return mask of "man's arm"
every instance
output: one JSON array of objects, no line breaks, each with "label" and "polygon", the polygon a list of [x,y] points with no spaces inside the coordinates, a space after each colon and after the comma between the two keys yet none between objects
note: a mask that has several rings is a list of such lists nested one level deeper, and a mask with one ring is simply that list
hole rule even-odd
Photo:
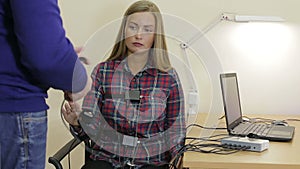
[{"label": "man's arm", "polygon": [[65,31],[63,28],[62,21],[59,8],[56,0],[10,0],[14,23],[14,29],[21,53],[21,66],[24,66],[32,78],[38,83],[43,86],[46,86],[73,92],[79,92],[85,87],[87,79],[86,71],[81,62],[80,62],[72,44],[66,37]]}]

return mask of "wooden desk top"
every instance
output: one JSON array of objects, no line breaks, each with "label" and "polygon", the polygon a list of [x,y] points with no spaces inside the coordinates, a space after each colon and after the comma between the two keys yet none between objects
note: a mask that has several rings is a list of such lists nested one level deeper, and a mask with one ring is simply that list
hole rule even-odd
[{"label": "wooden desk top", "polygon": [[[295,131],[293,140],[289,142],[270,142],[269,149],[262,152],[243,151],[228,155],[209,154],[205,153],[191,152],[186,152],[184,156],[183,162],[183,166],[187,168],[194,169],[206,168],[213,169],[211,168],[234,169],[300,169],[300,121],[287,121],[291,126],[295,126]],[[257,115],[253,114],[248,116],[254,118],[260,117],[267,118],[277,120],[292,119],[300,119],[300,115]],[[187,136],[198,137],[201,132],[201,136],[205,136],[204,132],[208,132],[196,127],[193,127],[189,132],[189,129]],[[207,114],[201,114],[197,116],[196,123],[200,125],[207,126]],[[221,119],[223,120],[218,120],[218,127],[225,127],[225,119]],[[226,129],[221,131],[214,131],[214,133],[227,133]]]}]

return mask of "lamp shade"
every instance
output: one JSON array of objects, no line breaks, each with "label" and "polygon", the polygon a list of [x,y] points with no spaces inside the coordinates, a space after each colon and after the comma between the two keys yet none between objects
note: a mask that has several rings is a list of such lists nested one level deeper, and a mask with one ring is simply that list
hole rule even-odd
[{"label": "lamp shade", "polygon": [[242,15],[235,15],[235,21],[238,22],[253,22],[251,21],[256,22],[281,22],[286,21],[282,18],[277,16],[258,16]]}]

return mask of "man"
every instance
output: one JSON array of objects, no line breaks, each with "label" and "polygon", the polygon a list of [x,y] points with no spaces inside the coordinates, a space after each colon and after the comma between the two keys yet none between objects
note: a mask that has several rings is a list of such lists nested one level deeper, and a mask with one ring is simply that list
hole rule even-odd
[{"label": "man", "polygon": [[71,43],[66,37],[63,27],[57,0],[0,0],[0,88],[0,168],[7,169],[45,169],[45,164],[47,125],[47,112],[48,107],[45,100],[49,88],[59,89],[65,91],[67,98],[76,100],[84,96],[90,88],[91,82]]}]

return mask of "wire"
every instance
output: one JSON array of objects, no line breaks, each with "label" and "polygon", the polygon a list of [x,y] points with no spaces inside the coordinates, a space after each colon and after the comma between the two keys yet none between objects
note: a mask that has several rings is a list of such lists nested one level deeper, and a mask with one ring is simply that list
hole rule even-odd
[{"label": "wire", "polygon": [[220,120],[226,117],[224,116],[226,115],[222,115],[222,116],[218,118]]},{"label": "wire", "polygon": [[291,118],[289,119],[285,119],[285,121],[300,121],[300,119],[295,118]]},{"label": "wire", "polygon": [[66,100],[67,99],[64,99],[61,104],[60,109],[60,116],[63,123],[66,128],[69,129],[69,126],[64,119],[62,111],[62,109]]},{"label": "wire", "polygon": [[232,154],[241,151],[249,149],[249,147],[243,146],[244,147],[239,147],[227,146],[223,145],[220,143],[203,143],[199,144],[186,144],[185,147],[185,152],[190,151],[195,152],[208,153],[212,153],[216,154],[225,155]]},{"label": "wire", "polygon": [[250,148],[249,146],[235,147],[237,146],[230,146],[221,144],[221,139],[230,137],[229,135],[225,134],[217,134],[219,135],[214,135],[206,137],[197,138],[191,137],[186,137],[185,140],[190,140],[190,138],[193,142],[195,140],[199,140],[197,141],[198,142],[185,144],[178,152],[174,158],[169,165],[171,169],[176,169],[177,165],[181,157],[182,158],[184,153],[189,151],[193,152],[206,153],[210,153],[222,155],[226,155],[235,153],[246,150]]},{"label": "wire", "polygon": [[68,165],[69,169],[71,169],[71,156],[70,158],[71,154],[71,151],[73,146],[76,141],[75,139],[70,146],[68,152]]},{"label": "wire", "polygon": [[[214,135],[206,137],[199,137],[201,138],[193,137],[186,137],[185,140],[195,140],[208,141],[215,142],[219,142],[222,140],[220,139],[231,137],[227,134],[217,134],[219,135]],[[217,139],[212,139],[215,138]],[[221,138],[218,138],[219,137]]]},{"label": "wire", "polygon": [[267,118],[250,118],[246,116],[242,116],[244,117],[248,119],[249,119],[250,122],[259,123],[263,123],[270,124],[274,123],[273,124],[277,121],[278,121],[288,124],[287,120],[288,121],[300,121],[300,119],[295,118],[291,118],[283,120],[276,120]]},{"label": "wire", "polygon": [[185,140],[192,140],[188,143],[191,144],[195,143],[208,142],[219,142],[220,144],[221,140],[221,139],[226,138],[230,137],[229,136],[228,134],[220,134],[216,135],[213,135],[211,136],[198,138],[194,137],[186,137]]},{"label": "wire", "polygon": [[190,127],[196,126],[197,127],[205,129],[214,130],[224,130],[228,128],[220,128],[208,127],[202,126],[198,124],[191,124],[185,128],[188,129]]},{"label": "wire", "polygon": [[[61,104],[60,109],[60,116],[63,123],[66,128],[69,128],[69,126],[64,119],[62,111],[62,109],[66,100],[67,99],[64,99]],[[69,169],[71,169],[71,165],[70,152],[72,148],[72,147],[76,140],[74,140],[70,146],[68,152],[68,165]]]}]

